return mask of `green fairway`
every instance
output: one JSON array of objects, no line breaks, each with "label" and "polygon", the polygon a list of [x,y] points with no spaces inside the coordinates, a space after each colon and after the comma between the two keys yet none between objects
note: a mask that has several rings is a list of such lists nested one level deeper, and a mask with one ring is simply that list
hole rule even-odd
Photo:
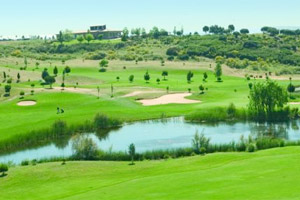
[{"label": "green fairway", "polygon": [[[256,82],[253,80],[247,81],[244,77],[237,74],[231,75],[227,68],[224,69],[223,83],[217,82],[212,70],[214,69],[208,66],[212,63],[208,61],[198,63],[196,62],[190,62],[185,64],[180,62],[167,62],[165,66],[160,66],[160,62],[142,62],[138,64],[131,62],[114,61],[109,63],[108,71],[104,73],[98,72],[98,62],[92,61],[71,60],[67,63],[71,68],[71,73],[65,77],[67,90],[61,92],[61,74],[56,79],[56,83],[52,86],[57,89],[45,89],[40,84],[41,74],[44,67],[37,69],[31,64],[26,71],[19,71],[17,67],[9,57],[5,62],[12,63],[0,68],[13,76],[18,72],[21,74],[21,83],[12,82],[11,97],[1,97],[0,109],[4,111],[0,113],[0,140],[10,139],[20,134],[24,135],[33,130],[50,127],[55,120],[61,119],[65,120],[68,124],[77,124],[93,118],[96,113],[102,113],[112,117],[120,119],[124,121],[128,121],[158,118],[162,116],[176,116],[188,114],[194,111],[211,108],[218,106],[227,106],[233,102],[238,107],[245,107],[249,101],[247,97],[249,93],[248,82]],[[188,92],[189,87],[193,95],[189,98],[202,101],[200,103],[175,105],[177,104],[159,105],[146,107],[135,101],[134,99],[153,98],[165,95],[167,86],[170,93]],[[25,91],[25,100],[37,100],[36,106],[22,107],[16,105],[19,100],[19,91]],[[53,66],[57,65],[60,73],[64,67],[60,62],[54,62],[47,70],[52,74]],[[128,94],[135,91],[150,92],[131,97],[123,97],[123,95]],[[189,71],[193,71],[194,75],[191,83],[187,82],[186,76]],[[56,107],[64,108],[65,112],[63,115],[56,115]],[[151,78],[148,84],[144,81],[144,75],[147,70]],[[30,95],[30,89],[31,82],[35,84],[35,95]],[[169,75],[165,82],[161,74],[163,70],[168,71]],[[200,94],[199,87],[202,84],[206,89],[204,94]],[[202,81],[204,72],[208,72],[208,78],[206,82]],[[131,84],[128,79],[129,75],[134,75],[134,80]],[[100,89],[100,99],[97,99],[97,89],[98,85]],[[285,87],[289,81],[279,81]],[[111,98],[111,85],[113,85],[113,92],[114,98]],[[159,85],[156,81],[157,77],[161,79]],[[121,80],[116,80],[117,75]],[[73,88],[78,83],[77,89]],[[34,65],[34,60],[30,62]]]},{"label": "green fairway", "polygon": [[260,199],[269,200],[298,199],[300,192],[300,187],[298,183],[300,179],[300,147],[287,147],[285,148],[274,149],[252,153],[219,153],[172,160],[150,161],[136,162],[135,166],[131,166],[126,162],[69,162],[65,165],[58,163],[39,164],[35,166],[14,167],[10,169],[7,176],[0,178],[0,187],[3,192],[0,193],[0,199],[16,199],[20,200],[47,199],[122,199],[216,199],[232,199],[236,200],[245,199]]}]

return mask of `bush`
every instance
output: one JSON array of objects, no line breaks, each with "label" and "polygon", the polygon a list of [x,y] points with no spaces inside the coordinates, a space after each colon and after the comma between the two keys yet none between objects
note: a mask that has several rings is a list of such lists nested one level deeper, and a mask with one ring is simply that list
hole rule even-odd
[{"label": "bush", "polygon": [[228,116],[228,117],[233,118],[235,117],[236,113],[236,108],[234,104],[232,102],[228,107],[226,111]]},{"label": "bush", "polygon": [[184,61],[189,60],[189,55],[187,54],[182,54],[184,55],[180,55],[179,54],[178,59]]},{"label": "bush", "polygon": [[98,147],[97,146],[95,142],[90,138],[86,136],[82,135],[78,135],[73,137],[72,142],[73,157],[80,160],[95,160],[97,157],[99,153]]},{"label": "bush", "polygon": [[174,60],[174,56],[168,56],[167,60],[172,61]]},{"label": "bush", "polygon": [[101,68],[100,67],[99,72],[106,72],[106,69],[105,68]]},{"label": "bush", "polygon": [[29,161],[28,160],[24,160],[21,162],[21,166],[28,166],[29,165]]},{"label": "bush", "polygon": [[255,144],[251,143],[247,146],[247,151],[250,152],[255,152],[256,148]]},{"label": "bush", "polygon": [[120,121],[115,119],[111,119],[106,116],[101,114],[97,114],[94,119],[94,126],[96,130],[102,129],[106,129],[120,126],[121,124],[121,122]]},{"label": "bush", "polygon": [[8,165],[6,164],[1,164],[0,162],[0,174],[1,172],[3,177],[5,174],[5,172],[9,171],[8,170]]},{"label": "bush", "polygon": [[199,154],[200,153],[202,155],[204,155],[206,152],[206,148],[205,147],[201,147],[200,150]]},{"label": "bush", "polygon": [[168,56],[177,56],[179,52],[179,49],[175,47],[171,47],[173,48],[169,48],[166,53]]},{"label": "bush", "polygon": [[97,52],[93,53],[89,53],[85,58],[85,59],[90,60],[100,60],[105,58],[106,56],[106,54],[101,52]]}]

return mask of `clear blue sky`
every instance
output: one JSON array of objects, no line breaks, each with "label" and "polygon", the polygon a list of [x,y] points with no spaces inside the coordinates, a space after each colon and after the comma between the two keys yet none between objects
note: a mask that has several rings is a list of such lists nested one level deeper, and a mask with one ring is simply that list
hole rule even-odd
[{"label": "clear blue sky", "polygon": [[108,28],[119,29],[137,27],[144,27],[147,29],[156,26],[172,31],[175,25],[179,28],[183,25],[185,32],[200,31],[204,25],[209,25],[216,24],[226,26],[233,23],[238,29],[246,27],[253,31],[265,25],[276,26],[300,26],[300,0],[104,0],[49,0],[45,1],[41,0],[0,0],[0,36],[9,35],[24,35],[53,34],[63,29],[78,30],[86,30],[90,25],[97,24],[107,24]]}]

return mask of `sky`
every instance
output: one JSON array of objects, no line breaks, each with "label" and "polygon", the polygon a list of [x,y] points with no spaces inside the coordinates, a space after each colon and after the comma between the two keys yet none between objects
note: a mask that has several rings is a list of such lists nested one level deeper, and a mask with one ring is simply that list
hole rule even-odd
[{"label": "sky", "polygon": [[201,32],[203,25],[218,25],[226,27],[230,24],[234,24],[237,29],[248,28],[253,32],[257,32],[264,25],[279,27],[300,27],[300,0],[146,0],[57,0],[0,0],[0,36],[25,35],[44,35],[57,33],[61,30],[69,29],[75,31],[88,29],[90,25],[106,24],[108,29],[122,29],[127,26],[130,29],[134,27],[143,27],[148,30],[155,26],[165,29],[172,32],[175,26],[179,29],[183,26],[185,33],[198,31]]}]

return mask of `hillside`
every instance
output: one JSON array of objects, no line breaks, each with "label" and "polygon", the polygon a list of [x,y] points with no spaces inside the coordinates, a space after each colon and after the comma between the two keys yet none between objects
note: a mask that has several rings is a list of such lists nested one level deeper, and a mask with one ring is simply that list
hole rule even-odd
[{"label": "hillside", "polygon": [[231,199],[235,200],[248,199],[280,200],[287,199],[298,199],[300,187],[298,183],[300,179],[299,168],[300,147],[288,147],[250,153],[221,153],[170,160],[137,162],[133,167],[126,162],[67,162],[65,166],[58,163],[39,164],[35,166],[12,167],[5,178],[0,178],[0,187],[3,192],[0,193],[0,199],[16,199],[21,200],[32,199],[69,199],[140,199],[161,199],[213,199],[218,200]]}]

